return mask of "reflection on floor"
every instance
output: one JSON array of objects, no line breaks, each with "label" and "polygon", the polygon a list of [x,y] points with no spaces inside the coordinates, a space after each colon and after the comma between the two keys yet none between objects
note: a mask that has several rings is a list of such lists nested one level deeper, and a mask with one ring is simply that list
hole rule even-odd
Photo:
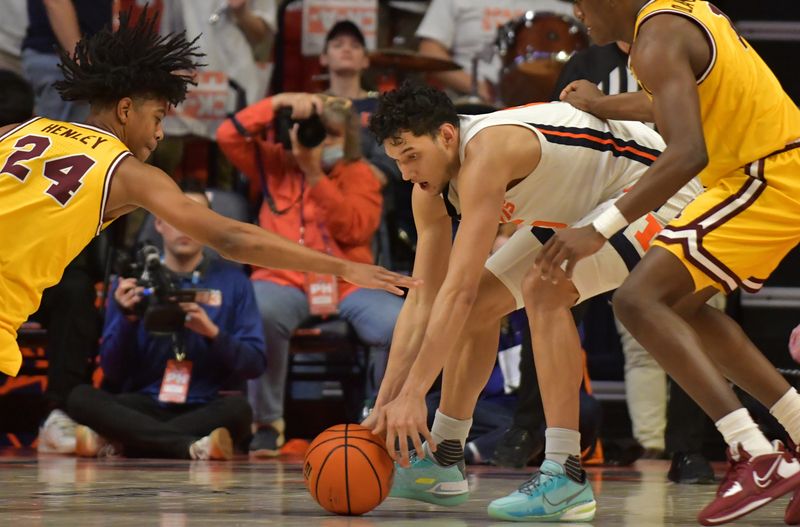
[{"label": "reflection on floor", "polygon": [[[134,526],[182,527],[196,525],[271,525],[335,527],[369,527],[373,525],[451,527],[474,525],[512,525],[491,522],[484,510],[488,502],[511,491],[527,477],[528,472],[485,467],[473,468],[470,473],[472,495],[469,503],[453,508],[443,508],[406,500],[390,498],[369,514],[357,518],[337,517],[326,513],[310,498],[303,485],[300,459],[252,462],[244,458],[231,462],[204,462],[120,459],[90,460],[44,455],[9,449],[0,452],[0,525],[80,527],[107,526],[117,527]],[[598,515],[591,525],[641,527],[697,525],[695,515],[714,495],[716,486],[673,485],[666,480],[667,461],[642,461],[627,469],[591,468],[590,474],[598,500]],[[786,497],[735,523],[739,526],[783,525]]]}]

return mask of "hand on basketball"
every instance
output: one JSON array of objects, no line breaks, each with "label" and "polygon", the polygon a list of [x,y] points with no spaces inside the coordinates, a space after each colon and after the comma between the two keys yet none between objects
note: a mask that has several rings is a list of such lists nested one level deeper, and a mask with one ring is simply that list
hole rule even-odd
[{"label": "hand on basketball", "polygon": [[591,106],[594,101],[605,96],[599,89],[596,84],[586,80],[578,80],[572,82],[563,89],[560,95],[560,100],[566,102],[579,109],[591,113]]},{"label": "hand on basketball", "polygon": [[341,276],[344,280],[360,287],[376,289],[382,289],[399,296],[403,296],[404,292],[400,287],[412,288],[422,284],[421,280],[393,272],[379,266],[354,262],[347,262],[347,268]]},{"label": "hand on basketball", "polygon": [[[424,458],[424,452],[420,438],[421,434],[427,442],[431,451],[436,451],[436,446],[427,425],[427,409],[424,396],[412,395],[401,392],[397,398],[384,406],[386,429],[386,448],[395,461],[405,468],[410,467],[409,458],[408,438],[410,438],[419,458]],[[399,451],[396,450],[396,442],[399,446]]]},{"label": "hand on basketball", "polygon": [[567,279],[571,279],[575,265],[580,260],[597,252],[605,244],[606,239],[593,228],[592,224],[582,227],[557,230],[537,256],[535,260],[535,265],[539,270],[542,279],[556,282],[563,264],[567,263],[564,269]]},{"label": "hand on basketball", "polygon": [[381,436],[385,436],[386,426],[386,416],[383,405],[381,405],[377,404],[372,409],[367,417],[362,421],[361,426],[370,429],[373,434]]}]

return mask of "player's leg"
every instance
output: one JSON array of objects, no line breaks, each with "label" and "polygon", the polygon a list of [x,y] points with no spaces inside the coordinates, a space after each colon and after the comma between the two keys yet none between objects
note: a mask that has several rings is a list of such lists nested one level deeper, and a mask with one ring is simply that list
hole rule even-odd
[{"label": "player's leg", "polygon": [[[675,256],[659,247],[654,247],[645,256],[614,296],[614,310],[620,321],[631,333],[706,412],[712,419],[717,420],[741,406],[726,380],[718,370],[712,359],[703,352],[703,345],[700,337],[683,317],[692,317],[692,309],[697,309],[711,293],[699,293],[693,305],[689,298],[695,296],[692,278],[683,265]],[[675,306],[680,302],[681,314],[677,313]]]},{"label": "player's leg", "polygon": [[[791,386],[768,359],[759,351],[737,323],[723,312],[704,304],[685,318],[701,338],[705,351],[712,359],[725,377],[757,399],[768,408],[772,408],[789,390],[796,393]],[[795,443],[800,441],[800,420],[787,430]]]},{"label": "player's leg", "polygon": [[668,372],[698,403],[713,420],[730,447],[732,465],[721,485],[716,499],[700,513],[699,520],[705,524],[716,524],[731,521],[791,490],[800,483],[800,466],[787,453],[774,450],[743,407],[705,348],[721,346],[704,327],[699,332],[686,320],[693,320],[701,313],[705,314],[705,301],[715,292],[709,288],[694,294],[695,282],[684,261],[661,247],[653,247],[614,296],[615,312],[622,322]]},{"label": "player's leg", "polygon": [[531,331],[535,362],[547,424],[545,435],[545,459],[538,473],[511,495],[492,502],[488,508],[490,516],[500,519],[536,521],[589,521],[594,517],[596,505],[591,487],[580,465],[579,392],[583,376],[583,359],[579,335],[570,309],[580,296],[574,284],[563,275],[556,283],[541,280],[536,270],[531,269],[523,282],[523,293]]},{"label": "player's leg", "polygon": [[497,356],[500,319],[515,308],[515,298],[502,282],[486,269],[480,283],[477,299],[453,354],[448,358],[443,369],[442,394],[439,408],[435,415],[431,433],[437,445],[436,453],[430,453],[426,442],[423,446],[426,450],[424,459],[412,455],[410,468],[397,466],[391,496],[408,498],[446,506],[457,505],[467,500],[469,493],[466,477],[463,449],[472,424],[472,415],[478,398],[490,375]]}]

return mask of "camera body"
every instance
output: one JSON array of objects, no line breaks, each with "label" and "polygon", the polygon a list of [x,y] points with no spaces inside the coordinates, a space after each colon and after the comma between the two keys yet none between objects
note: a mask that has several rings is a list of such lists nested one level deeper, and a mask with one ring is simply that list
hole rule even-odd
[{"label": "camera body", "polygon": [[295,124],[298,124],[298,142],[303,146],[307,148],[314,148],[320,145],[325,139],[327,135],[326,129],[319,115],[315,114],[306,119],[295,120],[291,117],[292,111],[292,107],[283,107],[276,111],[273,123],[275,134],[275,140],[283,145],[284,149],[288,150],[292,150],[290,131]]},{"label": "camera body", "polygon": [[205,289],[181,288],[179,283],[168,269],[162,264],[159,251],[155,246],[145,245],[137,252],[135,262],[128,265],[122,276],[136,278],[137,286],[143,287],[142,298],[134,307],[132,313],[142,320],[145,328],[148,332],[158,335],[166,335],[178,333],[185,327],[185,313],[180,306],[181,303],[194,302],[216,305],[221,305],[221,294],[217,291]]}]

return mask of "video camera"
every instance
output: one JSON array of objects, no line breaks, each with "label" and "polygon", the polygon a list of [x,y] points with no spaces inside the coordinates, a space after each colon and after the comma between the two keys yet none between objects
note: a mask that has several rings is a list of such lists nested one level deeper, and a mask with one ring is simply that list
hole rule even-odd
[{"label": "video camera", "polygon": [[325,139],[327,135],[326,129],[319,115],[315,114],[306,119],[295,120],[291,117],[292,111],[292,107],[284,107],[277,110],[275,115],[273,124],[275,132],[276,142],[280,142],[286,150],[292,150],[290,131],[295,124],[299,124],[298,129],[298,142],[303,146],[307,148],[314,148],[320,145]]},{"label": "video camera", "polygon": [[137,253],[136,261],[127,265],[121,276],[136,278],[138,286],[143,287],[142,300],[133,307],[133,314],[142,319],[146,330],[154,334],[173,334],[182,330],[185,322],[185,313],[179,303],[194,302],[214,306],[221,305],[221,295],[219,291],[210,289],[182,288],[174,275],[162,264],[158,248],[151,245],[144,245]]}]

